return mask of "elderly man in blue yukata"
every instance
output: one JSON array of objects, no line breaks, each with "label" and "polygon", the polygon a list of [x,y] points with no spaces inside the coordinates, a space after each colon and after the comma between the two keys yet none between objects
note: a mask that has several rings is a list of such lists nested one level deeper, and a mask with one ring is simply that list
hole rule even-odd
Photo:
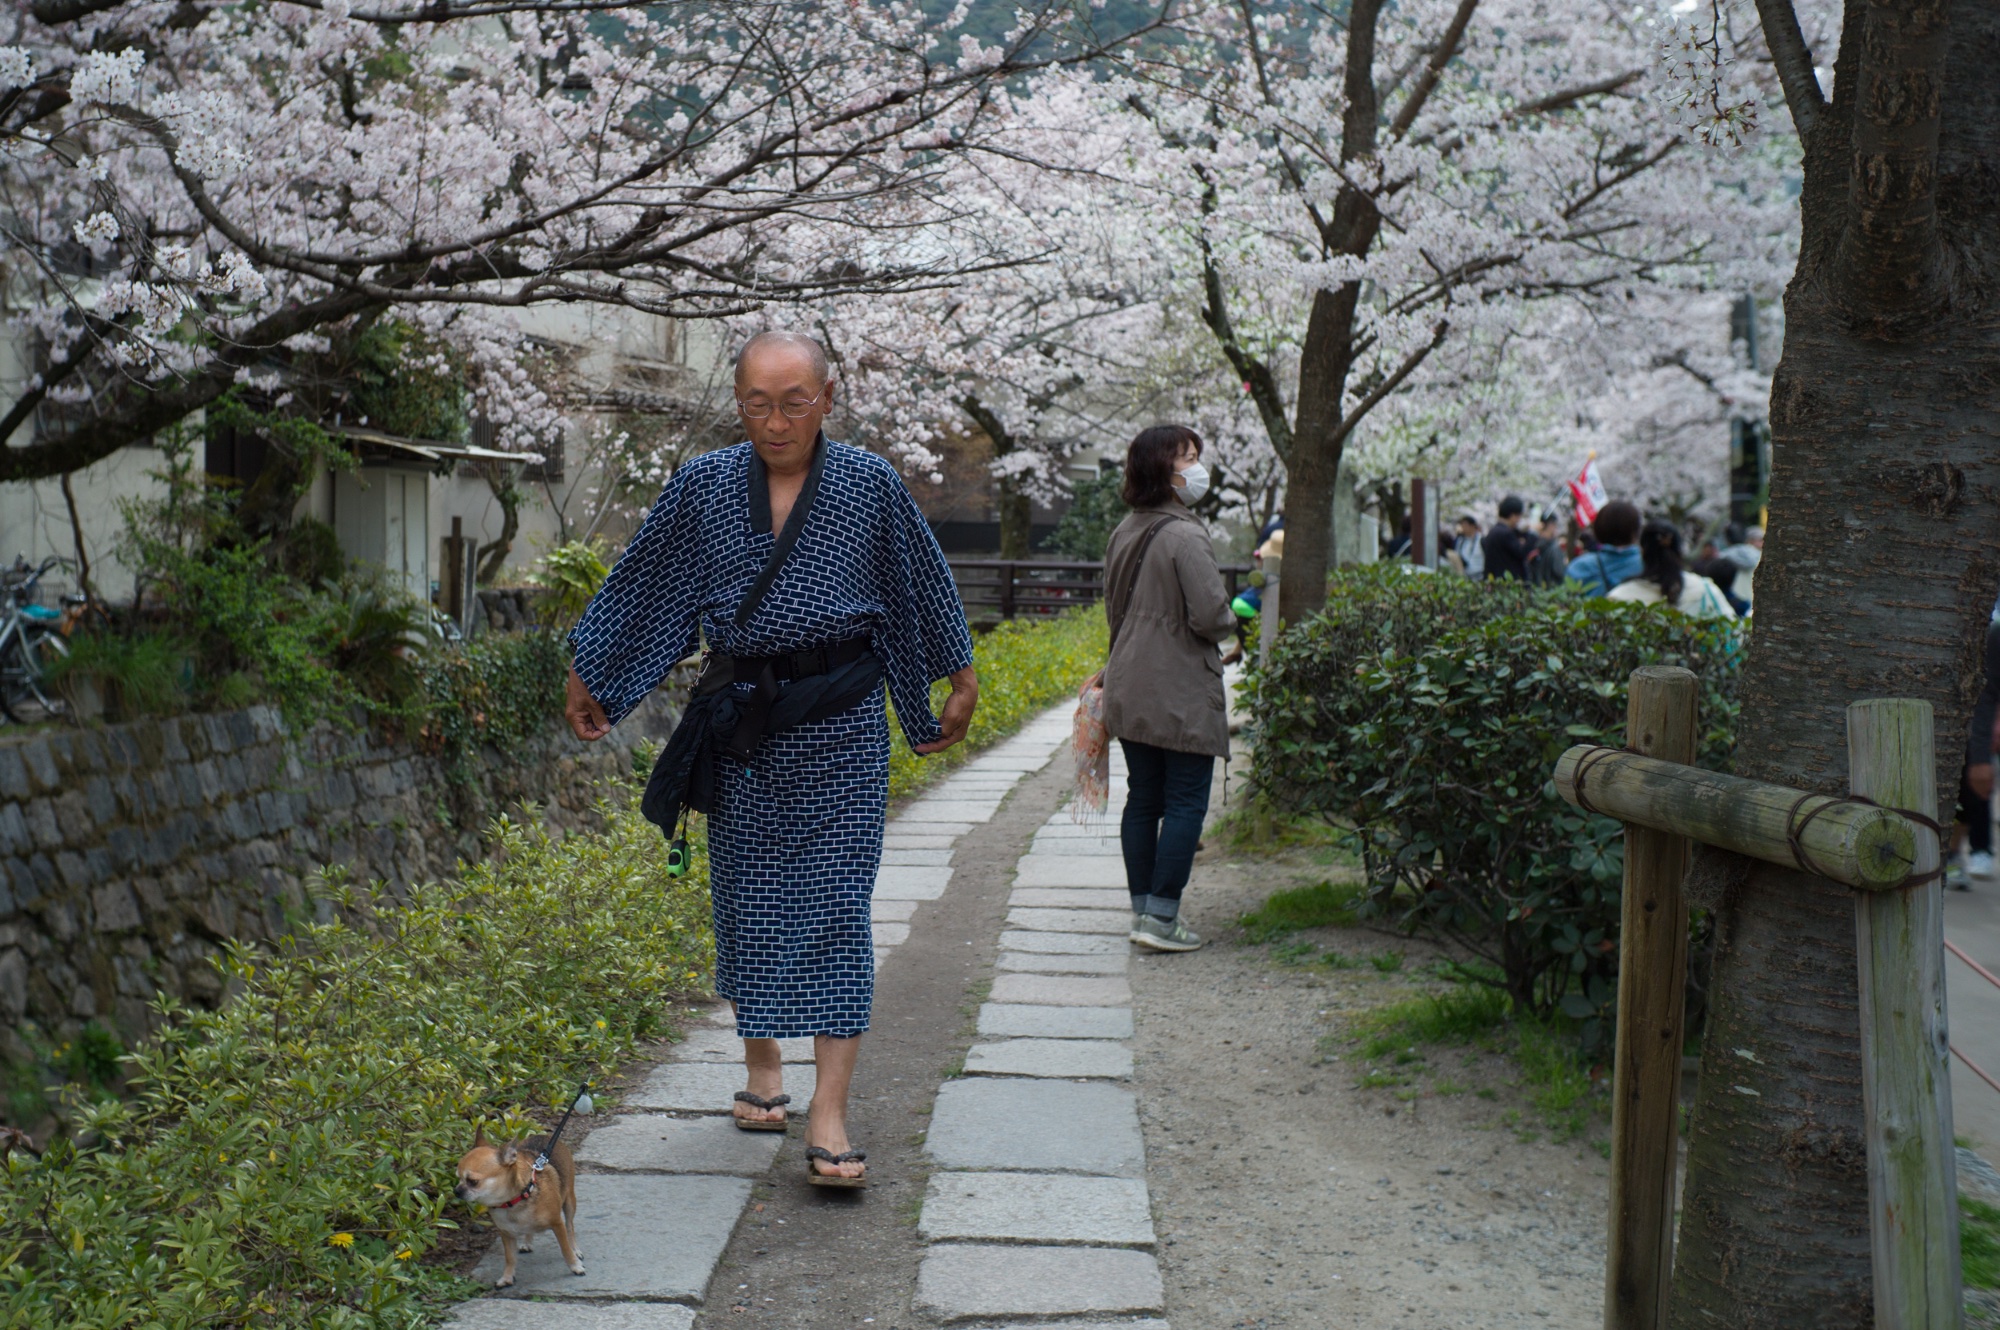
[{"label": "elderly man in blue yukata", "polygon": [[[753,679],[799,682],[858,702],[780,730],[783,702],[753,740],[748,762],[720,755],[708,828],[718,993],[732,1000],[749,1083],[733,1107],[739,1128],[784,1130],[780,1038],[814,1036],[818,1076],[807,1128],[808,1174],[816,1184],[859,1185],[866,1167],[848,1139],[847,1100],[861,1035],[869,1026],[874,974],[870,901],[881,855],[889,748],[882,681],[913,750],[933,754],[963,739],[978,698],[970,635],[948,564],[914,501],[887,460],[821,434],[835,387],[823,348],[797,333],[765,332],[750,339],[736,361],[735,392],[748,441],[694,458],[675,473],[569,639],[575,649],[566,714],[579,737],[595,741],[626,715],[700,643],[733,659],[736,694],[752,710]],[[737,613],[776,549],[782,561],[747,620]],[[940,719],[930,708],[930,686],[947,677],[952,687]]]}]

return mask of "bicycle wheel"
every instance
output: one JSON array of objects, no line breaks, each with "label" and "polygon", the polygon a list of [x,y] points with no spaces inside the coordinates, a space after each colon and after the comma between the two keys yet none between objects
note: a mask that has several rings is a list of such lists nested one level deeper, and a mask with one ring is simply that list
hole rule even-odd
[{"label": "bicycle wheel", "polygon": [[8,710],[13,719],[20,722],[57,717],[66,713],[67,705],[46,677],[47,670],[58,660],[69,656],[69,643],[61,634],[52,631],[20,637],[21,658],[25,663],[18,692],[11,689]]}]

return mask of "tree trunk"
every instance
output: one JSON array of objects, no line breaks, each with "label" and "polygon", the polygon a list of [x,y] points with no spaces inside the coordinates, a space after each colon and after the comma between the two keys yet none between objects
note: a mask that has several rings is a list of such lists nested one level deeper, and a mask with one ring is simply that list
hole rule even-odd
[{"label": "tree trunk", "polygon": [[[1948,54],[1939,62],[1942,7],[1849,4],[1832,105],[1819,107],[1804,51],[1787,51],[1769,5],[1760,6],[1782,62],[1809,72],[1786,86],[1806,144],[1801,260],[1786,296],[1786,341],[1772,393],[1771,535],[1757,578],[1757,621],[1744,680],[1737,770],[1758,779],[1829,792],[1846,791],[1844,707],[1867,697],[1920,697],[1936,707],[1939,791],[1955,791],[1968,709],[1981,684],[1985,630],[2000,580],[2000,341],[1988,275],[2000,270],[2000,90],[1990,63],[2000,44],[2000,8],[1958,4],[1952,12]],[[1761,866],[1719,903],[1708,1036],[1692,1123],[1670,1326],[1677,1330],[1825,1327],[1860,1330],[1873,1326],[1853,900],[1847,891],[1806,874]],[[1920,116],[1942,112],[1934,160],[1923,160]]]},{"label": "tree trunk", "polygon": [[1350,283],[1336,291],[1321,290],[1315,297],[1302,350],[1297,412],[1287,473],[1284,569],[1280,584],[1280,618],[1293,625],[1326,605],[1326,576],[1332,565],[1334,493],[1344,446],[1341,406],[1352,358],[1352,337],[1359,287]]},{"label": "tree trunk", "polygon": [[522,492],[517,486],[512,468],[502,471],[499,466],[489,464],[481,469],[495,497],[503,509],[503,526],[498,538],[480,548],[477,553],[476,583],[480,586],[491,586],[502,570],[518,533]]},{"label": "tree trunk", "polygon": [[998,479],[999,558],[1019,561],[1029,557],[1032,533],[1032,513],[1029,495],[1020,491],[1012,477],[1003,476]]}]

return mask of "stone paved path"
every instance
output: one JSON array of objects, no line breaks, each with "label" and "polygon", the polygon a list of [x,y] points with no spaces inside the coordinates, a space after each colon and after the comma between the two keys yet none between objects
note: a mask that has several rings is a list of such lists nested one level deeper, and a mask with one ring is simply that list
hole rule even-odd
[{"label": "stone paved path", "polygon": [[1126,977],[1130,913],[1116,831],[1124,772],[1113,754],[1113,806],[1101,824],[1080,827],[1065,809],[1048,820],[1018,864],[990,998],[978,1011],[979,1041],[967,1053],[964,1076],[942,1086],[925,1146],[934,1165],[918,1221],[927,1248],[914,1290],[916,1310],[940,1321],[1015,1325],[1014,1317],[1076,1330],[1165,1330],[1163,1300],[1132,1070],[1132,996]]},{"label": "stone paved path", "polygon": [[[978,1013],[981,1041],[966,1059],[966,1074],[940,1090],[929,1148],[937,1163],[920,1220],[927,1249],[914,1292],[920,1316],[940,1320],[1152,1311],[1161,1301],[1137,1121],[1129,1088],[1130,995],[1124,979],[1126,894],[1106,873],[1117,864],[1115,833],[1082,830],[1060,813],[1036,838],[1010,905],[992,998]],[[547,1234],[521,1260],[514,1288],[458,1307],[449,1324],[463,1330],[691,1330],[720,1256],[786,1138],[738,1132],[728,1121],[730,1095],[742,1086],[741,1050],[722,1006],[579,1144],[579,1236],[588,1274],[571,1277]],[[1070,737],[1067,703],[959,769],[890,821],[873,903],[878,966],[892,965],[918,907],[949,889],[956,841],[987,821],[1022,778],[1044,768]],[[801,1118],[813,1089],[810,1040],[784,1040],[787,1090]],[[489,1282],[500,1270],[496,1251],[474,1273]],[[1127,1330],[1161,1330],[1164,1322],[1119,1318]]]}]

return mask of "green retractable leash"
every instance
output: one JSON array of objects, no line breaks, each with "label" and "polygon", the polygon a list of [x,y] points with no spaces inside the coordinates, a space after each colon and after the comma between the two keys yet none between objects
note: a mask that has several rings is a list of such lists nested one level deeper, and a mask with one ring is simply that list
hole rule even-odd
[{"label": "green retractable leash", "polygon": [[667,853],[666,872],[671,879],[685,876],[691,866],[691,853],[686,834],[688,810],[683,807]]}]

